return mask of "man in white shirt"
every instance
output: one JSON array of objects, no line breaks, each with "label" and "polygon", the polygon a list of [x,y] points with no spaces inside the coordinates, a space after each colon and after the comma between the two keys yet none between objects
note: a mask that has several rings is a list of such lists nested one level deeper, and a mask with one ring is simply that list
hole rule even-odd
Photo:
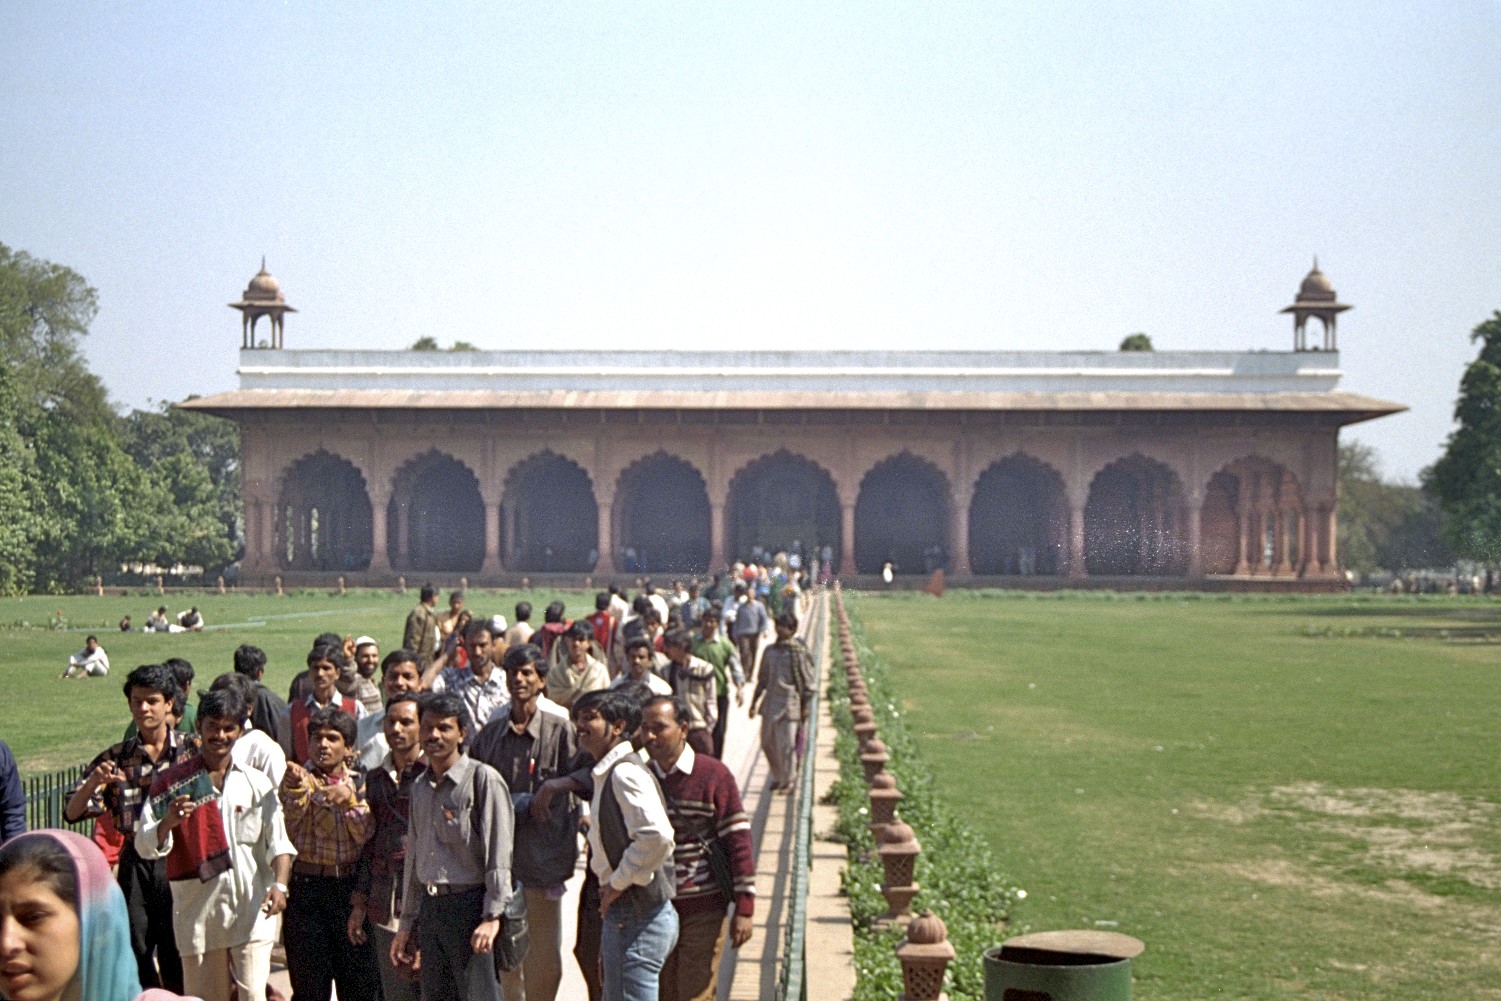
[{"label": "man in white shirt", "polygon": [[[654,695],[674,695],[671,684],[654,669],[659,656],[653,651],[651,641],[644,636],[636,636],[625,642],[626,658],[626,669],[611,681],[609,689],[614,690],[633,680],[646,684]],[[661,657],[661,663],[668,664],[667,658]]]},{"label": "man in white shirt", "polygon": [[581,695],[572,709],[580,749],[594,757],[590,828],[591,867],[600,887],[600,912],[603,920],[600,949],[604,1001],[657,1001],[661,969],[678,938],[678,915],[672,903],[675,890],[673,830],[659,786],[632,747],[630,736],[639,726],[641,710],[636,701],[620,690],[604,690]]},{"label": "man in white shirt", "polygon": [[[276,785],[280,785],[286,769],[285,752],[271,734],[255,728],[248,715],[242,733],[234,743],[231,753],[232,762],[242,767],[262,772]],[[216,677],[210,687],[210,691],[234,690],[249,708],[254,709],[257,685],[245,675],[231,672]]]},{"label": "man in white shirt", "polygon": [[[216,796],[194,807],[191,795],[155,795],[145,800],[135,835],[135,849],[144,858],[167,858],[170,875],[175,854],[187,854],[199,871],[171,881],[174,933],[182,958],[185,993],[210,1001],[230,1001],[232,986],[242,1000],[264,998],[270,970],[270,955],[278,930],[277,916],[284,910],[295,848],[288,838],[275,788],[263,773],[236,765],[231,756],[250,708],[235,690],[210,691],[200,699],[197,721],[202,740],[201,754],[158,776],[158,783],[174,773],[200,765],[214,787]],[[203,862],[191,854],[206,825],[192,819],[196,810],[218,810],[217,827],[227,847],[227,859],[216,855]],[[220,868],[206,880],[201,876]],[[219,866],[208,867],[217,856]]]},{"label": "man in white shirt", "polygon": [[70,678],[103,677],[108,674],[110,666],[108,657],[95,635],[88,635],[83,649],[70,656],[69,664],[60,677],[64,679]]}]

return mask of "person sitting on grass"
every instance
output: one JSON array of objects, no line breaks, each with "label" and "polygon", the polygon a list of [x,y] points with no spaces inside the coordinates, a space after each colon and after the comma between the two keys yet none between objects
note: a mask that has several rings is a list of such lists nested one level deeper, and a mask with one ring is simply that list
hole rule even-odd
[{"label": "person sitting on grass", "polygon": [[69,657],[69,664],[60,676],[61,679],[93,677],[103,677],[108,675],[110,667],[109,658],[94,634],[86,637],[85,647]]}]

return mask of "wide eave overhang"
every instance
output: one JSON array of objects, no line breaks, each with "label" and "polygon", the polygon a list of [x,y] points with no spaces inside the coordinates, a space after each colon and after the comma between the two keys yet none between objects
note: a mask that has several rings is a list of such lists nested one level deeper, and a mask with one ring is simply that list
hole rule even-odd
[{"label": "wide eave overhang", "polygon": [[518,410],[663,411],[913,411],[1055,413],[1179,413],[1211,411],[1220,413],[1321,415],[1343,426],[1405,411],[1404,405],[1339,391],[1258,393],[1130,392],[868,392],[853,393],[785,391],[641,391],[559,390],[523,391],[292,389],[242,389],[186,401],[178,406],[232,419],[289,411],[493,411]]}]

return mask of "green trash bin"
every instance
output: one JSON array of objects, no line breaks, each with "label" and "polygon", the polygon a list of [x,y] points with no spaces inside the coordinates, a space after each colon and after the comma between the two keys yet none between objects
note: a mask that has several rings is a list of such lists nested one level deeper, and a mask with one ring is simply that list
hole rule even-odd
[{"label": "green trash bin", "polygon": [[1132,994],[1130,960],[1145,950],[1142,942],[1130,936],[1112,932],[1080,931],[1052,931],[1019,936],[983,953],[986,1001],[1130,1001]]}]

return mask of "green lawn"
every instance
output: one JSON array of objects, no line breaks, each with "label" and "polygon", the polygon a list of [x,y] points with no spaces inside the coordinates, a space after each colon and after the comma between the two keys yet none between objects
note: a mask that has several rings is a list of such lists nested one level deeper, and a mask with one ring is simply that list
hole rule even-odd
[{"label": "green lawn", "polygon": [[[179,655],[196,665],[196,687],[203,688],[218,674],[232,669],[232,652],[242,642],[260,646],[269,656],[266,683],[283,696],[293,676],[303,669],[312,638],[324,630],[352,636],[372,634],[386,653],[400,644],[406,614],[416,604],[417,592],[353,591],[341,596],[320,592],[302,592],[285,596],[233,593],[158,596],[144,591],[130,595],[0,598],[0,666],[9,694],[0,704],[0,737],[10,745],[24,775],[83,763],[119,737],[129,719],[121,685],[132,667]],[[503,613],[510,622],[516,601],[524,598],[534,604],[533,624],[541,625],[543,608],[556,597],[566,601],[570,617],[593,609],[593,593],[470,591],[467,604],[479,614]],[[167,604],[171,616],[193,604],[199,607],[209,628],[198,634],[120,634],[117,623],[127,613],[139,627],[158,604]],[[113,665],[109,678],[80,681],[57,680],[68,656],[82,647],[86,632],[96,632]],[[66,622],[66,630],[48,628],[59,611]],[[446,608],[447,591],[440,596],[440,609]]]},{"label": "green lawn", "polygon": [[851,594],[847,603],[866,641],[889,667],[908,719],[947,799],[989,839],[1010,877],[1028,893],[1015,918],[1030,929],[1107,928],[1140,937],[1149,949],[1135,965],[1138,999],[1253,998],[1501,998],[1501,816],[1496,780],[1501,748],[1501,603],[1465,598],[1257,597],[974,594],[951,591],[940,600],[919,594]]}]

